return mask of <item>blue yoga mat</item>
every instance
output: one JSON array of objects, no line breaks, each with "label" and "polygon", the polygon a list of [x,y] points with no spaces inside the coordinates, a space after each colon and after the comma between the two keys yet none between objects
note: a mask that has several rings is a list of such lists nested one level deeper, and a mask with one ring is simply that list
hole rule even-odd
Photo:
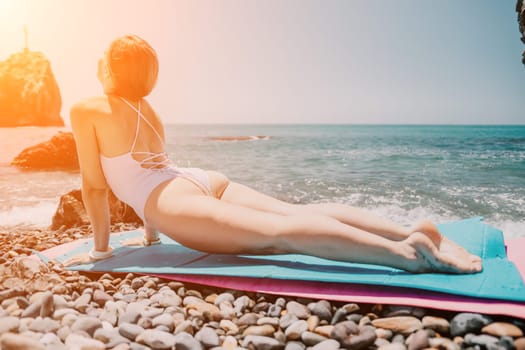
[{"label": "blue yoga mat", "polygon": [[[490,226],[483,224],[481,218],[475,218],[438,225],[442,233],[471,252],[482,257],[484,269],[482,273],[457,275],[433,273],[414,274],[401,270],[384,266],[341,262],[303,255],[292,254],[280,255],[226,255],[208,254],[187,248],[161,234],[162,244],[148,247],[121,246],[119,241],[142,236],[142,231],[134,230],[111,235],[110,243],[114,249],[114,257],[90,264],[72,266],[70,270],[106,272],[207,275],[244,277],[363,284],[382,286],[407,287],[473,297],[525,302],[525,286],[519,272],[513,263],[507,259],[502,232]],[[79,253],[88,252],[92,247],[92,239],[86,241],[54,259],[62,262]]]}]

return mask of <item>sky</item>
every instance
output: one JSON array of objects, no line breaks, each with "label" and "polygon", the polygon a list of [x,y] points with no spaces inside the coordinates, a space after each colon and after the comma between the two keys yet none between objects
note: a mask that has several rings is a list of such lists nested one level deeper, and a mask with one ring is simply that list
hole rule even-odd
[{"label": "sky", "polygon": [[150,42],[159,55],[160,69],[157,86],[148,98],[166,123],[312,123],[393,124],[525,124],[524,103],[525,69],[520,60],[525,46],[521,43],[516,17],[514,0],[411,0],[381,1],[357,0],[111,0],[0,0],[0,61],[24,47],[23,26],[29,26],[29,49],[42,52],[50,59],[63,99],[62,117],[69,124],[69,109],[77,100],[102,93],[96,77],[97,60],[114,38],[130,33],[138,35]]}]

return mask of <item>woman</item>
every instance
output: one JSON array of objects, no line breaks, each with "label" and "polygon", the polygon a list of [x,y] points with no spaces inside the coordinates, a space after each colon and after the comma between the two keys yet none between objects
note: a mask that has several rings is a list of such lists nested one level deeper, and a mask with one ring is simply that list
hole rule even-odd
[{"label": "woman", "polygon": [[424,221],[409,229],[357,208],[335,203],[298,205],[286,203],[229,180],[221,173],[193,168],[177,168],[170,164],[164,149],[164,131],[159,118],[150,104],[144,99],[152,90],[156,82],[158,70],[158,60],[155,52],[147,42],[132,34],[115,40],[99,61],[98,74],[105,96],[84,100],[71,109],[71,122],[77,145],[81,171],[83,199],[94,231],[94,248],[89,254],[75,257],[67,265],[111,257],[111,249],[108,244],[110,224],[107,197],[109,187],[122,200],[132,206],[145,223],[143,245],[159,244],[158,231],[186,246],[198,250],[212,253],[239,254],[301,253],[337,260],[387,265],[415,272],[432,271],[455,273],[472,273],[482,271],[481,259],[443,237],[432,222]]}]

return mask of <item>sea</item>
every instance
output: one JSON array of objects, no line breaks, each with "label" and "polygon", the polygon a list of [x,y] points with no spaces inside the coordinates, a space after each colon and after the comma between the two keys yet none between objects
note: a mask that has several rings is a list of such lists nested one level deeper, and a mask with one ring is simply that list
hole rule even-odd
[{"label": "sea", "polygon": [[[198,167],[223,172],[232,180],[248,185],[262,192],[292,203],[311,203],[336,202],[364,208],[404,225],[426,218],[442,223],[473,217],[483,217],[485,222],[502,230],[506,238],[525,236],[525,126],[465,125],[196,125],[168,125],[164,126],[167,138],[166,150],[175,164],[182,167]],[[57,207],[60,196],[73,189],[81,188],[79,172],[20,170],[10,165],[11,160],[24,148],[49,139],[59,131],[68,131],[68,127],[21,127],[17,128],[0,128],[0,227],[24,226],[47,227]]]}]

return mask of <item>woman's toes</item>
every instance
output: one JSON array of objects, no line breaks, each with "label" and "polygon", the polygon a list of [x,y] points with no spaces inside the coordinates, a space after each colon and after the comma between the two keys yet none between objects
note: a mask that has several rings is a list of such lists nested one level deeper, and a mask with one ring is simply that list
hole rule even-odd
[{"label": "woman's toes", "polygon": [[473,272],[481,272],[483,270],[482,263],[481,261],[477,261],[473,263]]}]

